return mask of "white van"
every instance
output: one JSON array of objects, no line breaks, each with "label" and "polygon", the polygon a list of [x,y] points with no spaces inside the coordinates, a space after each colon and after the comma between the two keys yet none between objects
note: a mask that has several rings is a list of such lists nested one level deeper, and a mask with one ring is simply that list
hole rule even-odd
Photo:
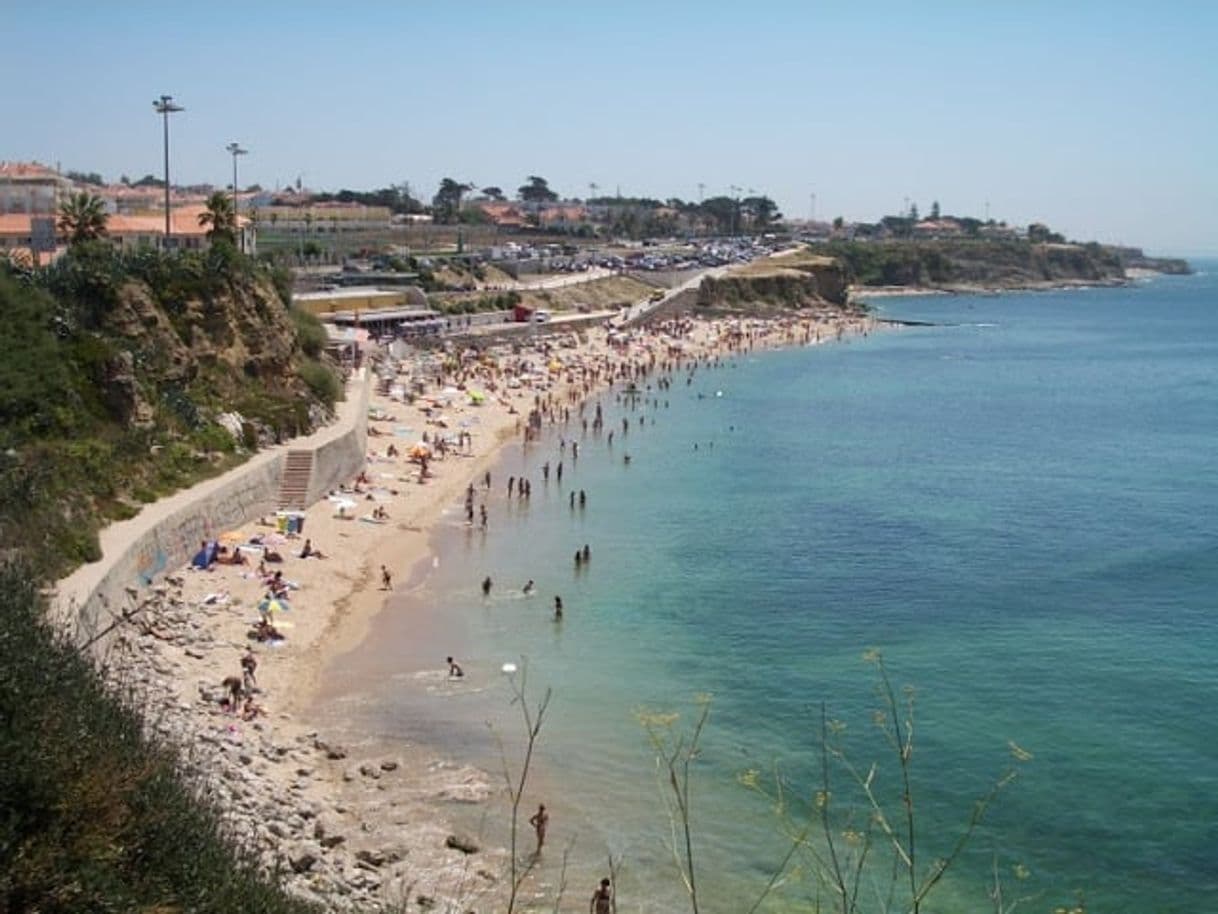
[{"label": "white van", "polygon": [[533,312],[532,321],[538,323],[545,323],[550,321],[551,317],[550,311],[543,309],[538,309]]}]

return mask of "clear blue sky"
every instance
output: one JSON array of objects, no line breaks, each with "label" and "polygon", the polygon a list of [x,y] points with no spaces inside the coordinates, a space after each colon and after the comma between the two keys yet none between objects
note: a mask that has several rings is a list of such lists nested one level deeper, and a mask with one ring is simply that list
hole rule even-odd
[{"label": "clear blue sky", "polygon": [[174,181],[226,183],[232,170],[224,144],[236,139],[252,151],[241,162],[241,183],[286,184],[300,175],[314,189],[367,188],[405,181],[428,199],[444,175],[514,191],[530,173],[544,176],[564,195],[586,197],[590,181],[609,193],[697,199],[699,181],[710,197],[734,184],[770,194],[789,215],[806,217],[815,193],[817,216],[871,220],[914,200],[924,214],[937,199],[946,213],[993,216],[1018,224],[1042,220],[1074,237],[1141,244],[1155,253],[1218,253],[1218,2],[1068,2],[1061,0],[926,2],[665,3],[403,2],[73,2],[1,0],[0,159],[36,159],[115,178],[161,172],[161,126],[150,101],[165,92],[188,108],[170,126]]}]

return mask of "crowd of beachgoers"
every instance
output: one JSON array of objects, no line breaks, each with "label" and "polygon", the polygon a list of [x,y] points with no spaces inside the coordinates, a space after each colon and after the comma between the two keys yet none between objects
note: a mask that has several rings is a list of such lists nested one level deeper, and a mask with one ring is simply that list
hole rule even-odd
[{"label": "crowd of beachgoers", "polygon": [[[388,597],[433,547],[428,535],[445,511],[459,504],[464,522],[493,529],[502,498],[528,498],[533,485],[577,457],[581,442],[606,439],[627,429],[605,426],[600,397],[657,395],[696,370],[753,349],[816,344],[872,329],[872,318],[834,313],[764,319],[676,318],[633,329],[596,328],[535,337],[525,343],[409,352],[400,360],[379,349],[367,354],[375,385],[370,397],[366,462],[355,478],[304,511],[273,513],[202,543],[192,563],[157,582],[142,598],[144,607],[114,645],[108,671],[148,713],[149,727],[182,749],[186,770],[223,811],[233,835],[260,866],[282,873],[290,890],[334,909],[372,910],[404,901],[468,909],[479,899],[502,897],[507,879],[506,852],[451,829],[444,807],[454,803],[486,804],[490,816],[504,797],[500,782],[474,767],[420,745],[340,744],[316,727],[315,702],[330,663],[362,641]],[[492,461],[503,446],[535,448],[538,479],[490,480]],[[460,645],[435,661],[438,675],[462,675]],[[550,897],[556,888],[540,875],[524,887],[536,901]]]}]

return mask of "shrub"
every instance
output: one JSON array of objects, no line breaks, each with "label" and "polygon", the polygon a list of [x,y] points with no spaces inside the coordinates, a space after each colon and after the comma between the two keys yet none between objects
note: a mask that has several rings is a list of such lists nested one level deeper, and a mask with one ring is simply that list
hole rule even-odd
[{"label": "shrub", "polygon": [[273,914],[305,914],[318,908],[287,897],[280,888],[257,874],[250,859],[225,842],[220,816],[177,777],[178,760],[171,750],[148,742],[141,718],[111,697],[86,659],[53,635],[43,620],[35,570],[17,565],[0,567],[0,791],[0,847],[4,848],[4,863],[0,871],[0,911],[189,911],[206,914],[234,911],[257,911]]},{"label": "shrub", "polygon": [[290,308],[289,313],[295,327],[298,341],[306,356],[314,360],[319,358],[327,342],[327,336],[325,328],[319,318],[309,312],[299,308]]},{"label": "shrub", "polygon": [[307,359],[300,365],[299,374],[317,398],[331,408],[340,398],[343,392],[341,382],[333,370],[327,365],[315,359]]}]

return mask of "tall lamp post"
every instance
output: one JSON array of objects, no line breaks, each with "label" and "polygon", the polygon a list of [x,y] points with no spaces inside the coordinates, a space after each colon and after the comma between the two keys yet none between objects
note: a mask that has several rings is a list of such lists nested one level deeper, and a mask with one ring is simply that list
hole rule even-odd
[{"label": "tall lamp post", "polygon": [[168,248],[171,234],[170,209],[169,151],[169,114],[186,110],[181,106],[175,104],[170,95],[162,95],[159,99],[153,101],[154,110],[163,116],[165,193],[165,220],[164,247]]},{"label": "tall lamp post", "polygon": [[243,235],[241,232],[238,220],[239,206],[238,194],[237,161],[239,156],[247,154],[248,150],[244,149],[236,142],[231,142],[224,148],[232,155],[233,163],[233,183],[234,233],[238,240],[238,247],[244,253]]}]

